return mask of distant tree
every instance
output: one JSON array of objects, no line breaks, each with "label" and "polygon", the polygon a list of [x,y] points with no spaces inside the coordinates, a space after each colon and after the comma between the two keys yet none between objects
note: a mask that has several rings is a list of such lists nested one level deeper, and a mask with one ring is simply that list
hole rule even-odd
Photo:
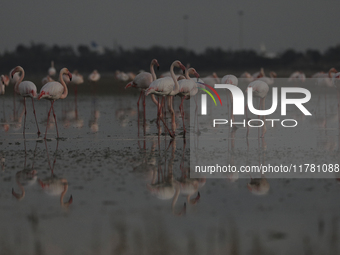
[{"label": "distant tree", "polygon": [[320,61],[322,57],[321,53],[317,50],[308,49],[305,54],[305,55],[307,61],[311,61],[315,64],[316,64]]}]

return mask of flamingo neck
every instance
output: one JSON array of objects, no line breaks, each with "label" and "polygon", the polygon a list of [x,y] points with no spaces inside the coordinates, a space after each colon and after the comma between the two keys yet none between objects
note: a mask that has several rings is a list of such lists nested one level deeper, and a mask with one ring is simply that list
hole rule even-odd
[{"label": "flamingo neck", "polygon": [[188,68],[190,69],[186,69],[185,72],[185,77],[186,79],[190,79],[189,73],[191,72],[192,68]]},{"label": "flamingo neck", "polygon": [[20,67],[19,70],[19,72],[21,72],[20,78],[19,79],[15,85],[15,89],[14,87],[16,93],[20,94],[19,89],[19,85],[22,81],[25,75],[24,69]]},{"label": "flamingo neck", "polygon": [[154,70],[154,62],[152,61],[150,65],[150,71],[152,75],[152,79],[154,82],[157,78]]},{"label": "flamingo neck", "polygon": [[169,95],[172,96],[178,94],[179,90],[179,84],[174,73],[174,70],[175,62],[173,63],[172,64],[170,68],[170,73],[175,85],[175,88],[173,90]]},{"label": "flamingo neck", "polygon": [[61,206],[64,206],[66,203],[63,202],[63,199],[68,189],[68,184],[67,183],[63,183],[64,187],[63,192],[61,194],[60,198],[60,202]]},{"label": "flamingo neck", "polygon": [[68,89],[65,82],[63,78],[63,74],[66,73],[66,71],[65,73],[62,69],[60,72],[59,78],[60,82],[64,88],[64,90],[60,98],[61,99],[63,99],[67,97],[68,93]]}]

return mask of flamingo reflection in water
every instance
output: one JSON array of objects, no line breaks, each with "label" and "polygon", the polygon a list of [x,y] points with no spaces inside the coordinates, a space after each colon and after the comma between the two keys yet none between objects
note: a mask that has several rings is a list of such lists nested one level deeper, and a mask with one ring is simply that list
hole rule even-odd
[{"label": "flamingo reflection in water", "polygon": [[[247,185],[248,190],[253,194],[258,195],[264,195],[268,193],[270,189],[270,185],[265,176],[262,172],[260,178],[251,178],[250,182]],[[260,151],[260,153],[258,153],[259,158],[258,159],[258,165],[265,165],[266,153],[267,145],[265,140],[264,137],[259,140],[259,146],[258,151]]]},{"label": "flamingo reflection in water", "polygon": [[65,207],[67,208],[73,201],[73,199],[72,194],[70,197],[68,201],[64,203],[64,197],[68,189],[68,184],[67,179],[63,178],[58,178],[54,173],[54,168],[56,161],[58,146],[59,141],[57,139],[57,144],[55,152],[55,154],[52,166],[49,157],[48,149],[47,145],[47,141],[45,139],[45,144],[47,156],[48,161],[51,172],[51,176],[46,178],[42,180],[39,177],[38,181],[43,190],[48,194],[53,196],[57,196],[60,195],[60,203],[61,207]]},{"label": "flamingo reflection in water", "polygon": [[26,148],[26,140],[24,140],[25,148],[25,154],[24,169],[20,171],[17,172],[15,176],[16,182],[21,192],[22,193],[18,193],[14,191],[14,188],[12,188],[12,195],[18,200],[22,200],[25,196],[25,191],[24,186],[27,185],[31,186],[36,183],[37,179],[37,172],[34,168],[34,161],[36,153],[38,142],[36,142],[35,148],[34,150],[32,163],[31,167],[27,167],[26,163],[27,161],[27,153],[28,155]]},{"label": "flamingo reflection in water", "polygon": [[92,95],[91,106],[91,112],[89,122],[89,126],[92,132],[95,133],[99,131],[99,125],[98,121],[100,117],[100,112],[98,108],[98,100],[96,94],[94,94]]},{"label": "flamingo reflection in water", "polygon": [[[182,215],[186,213],[186,202],[184,205],[178,212],[175,207],[180,194],[181,194],[187,197],[187,202],[191,204],[196,204],[200,198],[200,194],[197,189],[204,185],[205,179],[200,180],[187,178],[189,169],[184,169],[183,166],[184,163],[181,163],[181,168],[182,174],[180,178],[176,179],[174,178],[173,169],[173,165],[175,158],[176,145],[176,141],[173,139],[170,143],[168,149],[171,145],[172,148],[171,153],[171,157],[168,163],[168,168],[166,172],[166,170],[162,171],[161,166],[162,165],[161,158],[159,158],[158,167],[157,171],[154,171],[152,180],[151,184],[148,184],[147,187],[150,192],[159,199],[163,200],[167,200],[172,199],[171,208],[173,214],[178,216]],[[192,195],[196,193],[197,192],[196,198],[190,199]],[[164,164],[166,166],[166,158]]]}]

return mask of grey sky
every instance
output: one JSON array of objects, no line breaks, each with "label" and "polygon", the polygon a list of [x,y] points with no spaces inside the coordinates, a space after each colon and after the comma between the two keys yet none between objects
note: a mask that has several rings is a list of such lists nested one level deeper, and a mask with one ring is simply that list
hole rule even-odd
[{"label": "grey sky", "polygon": [[185,22],[183,16],[188,14],[188,47],[198,52],[208,47],[220,47],[224,49],[239,49],[239,21],[238,10],[244,10],[243,23],[244,30],[243,39],[243,48],[259,50],[262,42],[270,52],[279,52],[289,48],[304,50],[308,48],[323,50],[340,43],[340,35],[337,31],[339,20],[340,1],[332,0],[319,1],[313,0],[308,1],[296,0],[275,1],[225,0],[196,1],[190,0],[155,1],[151,0],[143,1],[130,1],[126,0],[116,1],[103,0],[99,1],[79,0],[57,1],[36,0],[30,1],[15,1],[1,1],[0,5],[1,15],[0,32],[1,30],[0,51],[12,50],[20,43],[28,46],[31,42],[44,43],[50,46],[54,44],[76,46],[80,44],[89,44],[92,40],[105,47],[113,48],[115,42],[127,49],[135,47],[148,48],[153,45],[178,47],[184,45]]}]

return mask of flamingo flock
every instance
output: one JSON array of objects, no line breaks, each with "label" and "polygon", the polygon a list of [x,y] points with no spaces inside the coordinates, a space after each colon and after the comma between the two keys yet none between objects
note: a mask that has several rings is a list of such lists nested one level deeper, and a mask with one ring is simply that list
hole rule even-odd
[{"label": "flamingo flock", "polygon": [[[138,112],[141,99],[142,100],[144,120],[143,124],[144,130],[147,125],[145,121],[146,117],[146,98],[149,96],[156,107],[157,126],[160,133],[162,123],[166,132],[172,137],[176,136],[177,130],[179,124],[175,122],[177,117],[181,118],[182,126],[182,134],[184,138],[188,131],[185,123],[186,121],[184,106],[185,100],[195,99],[200,88],[204,89],[217,84],[227,84],[238,86],[239,78],[249,83],[247,91],[251,88],[253,96],[260,98],[260,109],[265,109],[265,100],[271,85],[273,85],[277,76],[276,72],[270,72],[267,77],[263,68],[253,74],[246,72],[242,73],[238,78],[232,74],[227,74],[220,79],[216,73],[201,78],[196,69],[182,64],[179,60],[173,61],[168,72],[163,72],[159,79],[156,75],[154,67],[156,66],[158,71],[160,65],[157,59],[152,59],[150,63],[150,72],[143,71],[136,75],[119,71],[116,71],[115,78],[122,81],[131,80],[125,85],[125,89],[134,88],[140,91],[137,103]],[[24,112],[23,135],[25,137],[27,111],[26,106],[26,98],[31,97],[38,138],[41,134],[35,110],[34,101],[35,98],[49,100],[51,103],[47,116],[47,123],[44,138],[47,139],[47,132],[52,113],[56,127],[57,138],[60,138],[57,123],[56,114],[54,108],[54,102],[59,99],[65,99],[68,94],[68,84],[74,84],[75,101],[77,97],[77,86],[85,82],[83,76],[76,71],[71,72],[66,68],[61,69],[59,73],[58,81],[54,80],[57,72],[53,60],[47,71],[47,76],[42,79],[42,88],[38,94],[36,84],[30,81],[24,81],[25,75],[24,67],[18,66],[12,69],[9,76],[5,75],[1,75],[0,80],[0,95],[5,94],[5,89],[9,84],[14,84],[14,90],[16,95],[20,95],[23,99]],[[311,76],[317,80],[316,84],[322,87],[335,87],[335,81],[339,79],[339,75],[334,67],[327,72],[319,72]],[[306,75],[301,71],[296,71],[289,76],[288,81],[296,83],[305,81]],[[89,83],[95,88],[101,77],[98,71],[94,69],[88,76]],[[227,105],[231,120],[234,121],[233,110],[233,101],[232,94],[227,89]],[[267,130],[264,125],[261,137],[263,137]],[[178,108],[173,108],[177,101],[176,97],[181,99],[177,102]],[[174,73],[176,68],[182,72],[183,74]],[[189,78],[193,74],[196,78]],[[168,119],[166,114],[171,114]],[[197,118],[197,110],[194,118]],[[140,117],[138,113],[138,125]]]}]

